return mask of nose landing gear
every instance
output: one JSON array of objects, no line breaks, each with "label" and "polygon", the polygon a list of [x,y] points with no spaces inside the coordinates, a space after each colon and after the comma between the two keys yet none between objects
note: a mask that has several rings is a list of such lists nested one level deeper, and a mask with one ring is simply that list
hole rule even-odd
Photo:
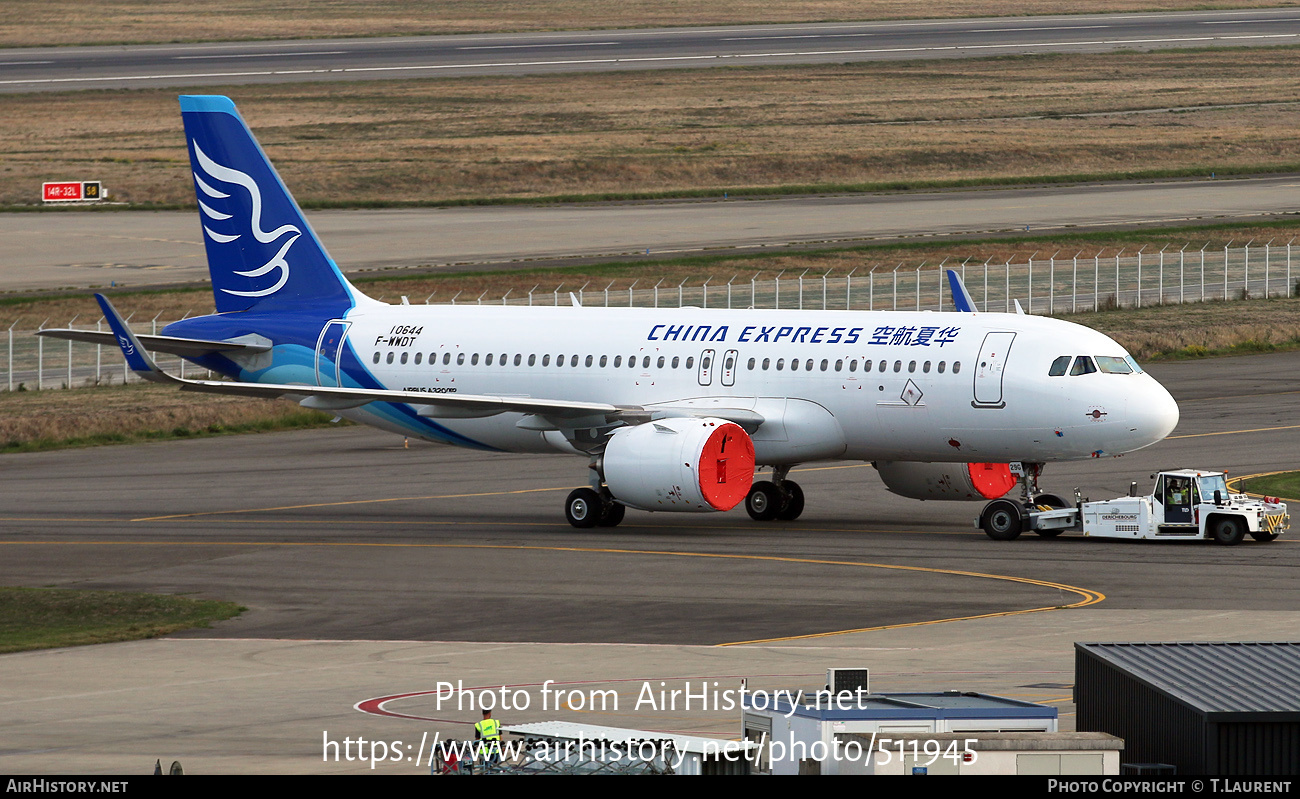
[{"label": "nose landing gear", "polygon": [[[1018,482],[1020,487],[1020,498],[1016,500],[1005,498],[993,500],[984,507],[979,519],[979,525],[989,537],[998,540],[1015,540],[1028,526],[1030,511],[1072,507],[1059,496],[1040,492],[1037,481],[1045,464],[1024,462]],[[1061,534],[1062,529],[1037,529],[1039,536],[1052,537]]]}]

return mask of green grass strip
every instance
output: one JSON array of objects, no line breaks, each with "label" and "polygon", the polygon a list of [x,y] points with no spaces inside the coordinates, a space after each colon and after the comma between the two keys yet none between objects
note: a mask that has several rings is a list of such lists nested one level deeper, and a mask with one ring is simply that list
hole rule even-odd
[{"label": "green grass strip", "polygon": [[187,629],[209,627],[211,623],[235,617],[247,609],[232,602],[193,599],[175,596],[120,592],[30,588],[0,588],[0,654],[39,649],[147,639]]},{"label": "green grass strip", "polygon": [[1254,494],[1280,497],[1289,501],[1300,501],[1300,472],[1292,471],[1252,478],[1242,481],[1241,490]]}]

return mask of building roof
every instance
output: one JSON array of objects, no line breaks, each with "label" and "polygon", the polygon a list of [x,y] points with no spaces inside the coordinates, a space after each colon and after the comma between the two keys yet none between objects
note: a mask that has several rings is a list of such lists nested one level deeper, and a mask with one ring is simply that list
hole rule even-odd
[{"label": "building roof", "polygon": [[800,698],[792,709],[784,691],[766,695],[760,692],[744,698],[743,708],[749,712],[766,712],[827,720],[858,720],[926,718],[1057,718],[1058,712],[1055,707],[981,693],[951,691],[937,692],[870,694],[859,698],[851,694],[833,702],[823,693],[793,691],[789,694]]},{"label": "building roof", "polygon": [[1260,713],[1287,714],[1291,718],[1270,716],[1270,721],[1300,720],[1300,642],[1205,642],[1137,643],[1077,643],[1075,648],[1111,665],[1151,688],[1217,721],[1245,720]]}]

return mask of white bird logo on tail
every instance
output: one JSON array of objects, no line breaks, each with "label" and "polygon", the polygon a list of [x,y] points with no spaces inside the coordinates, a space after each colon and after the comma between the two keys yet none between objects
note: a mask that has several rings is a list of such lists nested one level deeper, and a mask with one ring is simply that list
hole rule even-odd
[{"label": "white bird logo on tail", "polygon": [[[212,179],[244,187],[251,196],[251,234],[261,244],[271,244],[285,234],[292,234],[263,266],[234,274],[250,278],[258,278],[276,269],[280,270],[279,278],[273,286],[259,291],[238,291],[222,288],[223,293],[244,297],[263,297],[273,294],[284,286],[289,277],[289,265],[285,257],[288,250],[302,234],[299,228],[290,224],[283,225],[268,233],[261,229],[262,199],[260,189],[251,176],[235,169],[219,164],[206,155],[194,141],[194,150],[198,163],[205,174]],[[213,188],[195,171],[194,178],[198,189],[206,196],[216,199],[230,198],[230,194]],[[214,241],[221,244],[233,242],[243,234],[221,234],[211,229],[206,223],[202,225],[206,235]],[[199,199],[200,212],[207,218],[218,221],[231,219],[232,215],[217,211]]]}]

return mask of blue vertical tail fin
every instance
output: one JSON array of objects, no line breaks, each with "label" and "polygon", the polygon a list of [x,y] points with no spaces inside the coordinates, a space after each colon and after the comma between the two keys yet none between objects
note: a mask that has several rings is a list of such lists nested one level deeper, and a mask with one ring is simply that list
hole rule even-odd
[{"label": "blue vertical tail fin", "polygon": [[357,294],[327,253],[229,97],[218,96],[180,96],[180,101],[217,311],[299,309],[310,305],[337,317],[356,303]]}]

